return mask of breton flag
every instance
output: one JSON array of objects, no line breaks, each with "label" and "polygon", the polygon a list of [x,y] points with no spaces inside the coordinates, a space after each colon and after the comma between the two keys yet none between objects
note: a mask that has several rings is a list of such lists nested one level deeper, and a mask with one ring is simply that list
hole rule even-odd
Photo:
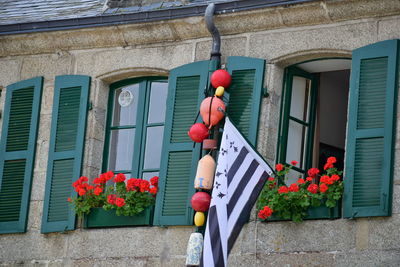
[{"label": "breton flag", "polygon": [[218,159],[211,202],[208,214],[207,225],[204,240],[203,256],[201,266],[210,267],[216,266],[221,267],[227,266],[227,258],[243,226],[248,220],[252,208],[267,179],[272,173],[272,169],[250,145],[230,121],[227,117],[226,119]]}]

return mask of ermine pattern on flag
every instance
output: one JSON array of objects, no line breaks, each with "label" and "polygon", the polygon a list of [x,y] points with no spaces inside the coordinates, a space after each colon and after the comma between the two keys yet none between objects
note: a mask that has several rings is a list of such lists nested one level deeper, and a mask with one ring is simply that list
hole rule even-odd
[{"label": "ermine pattern on flag", "polygon": [[226,118],[218,159],[211,202],[208,216],[204,242],[202,265],[207,267],[216,266],[220,267],[227,266],[227,258],[243,226],[248,220],[252,208],[266,180],[273,172],[270,167],[247,142],[245,139],[230,121],[229,118]]}]

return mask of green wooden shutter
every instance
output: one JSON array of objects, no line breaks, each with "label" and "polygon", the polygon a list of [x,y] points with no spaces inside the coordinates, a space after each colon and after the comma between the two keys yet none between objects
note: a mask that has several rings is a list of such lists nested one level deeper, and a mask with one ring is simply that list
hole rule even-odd
[{"label": "green wooden shutter", "polygon": [[232,84],[227,90],[229,93],[229,100],[227,110],[228,116],[254,147],[256,145],[258,126],[258,122],[262,96],[263,92],[263,80],[265,69],[265,60],[245,57],[228,57],[227,68],[228,72],[232,75]]},{"label": "green wooden shutter", "polygon": [[174,69],[170,72],[168,94],[167,107],[160,173],[159,191],[157,196],[154,225],[191,225],[193,218],[193,210],[191,209],[190,200],[195,191],[193,183],[198,161],[201,153],[200,148],[200,144],[193,145],[193,141],[189,138],[187,133],[194,121],[199,110],[200,104],[204,97],[204,90],[208,85],[209,72],[215,70],[216,61],[201,61],[188,64]]},{"label": "green wooden shutter", "polygon": [[83,157],[86,122],[88,107],[88,102],[90,83],[90,77],[78,75],[56,76],[55,84],[49,150],[49,154],[44,203],[41,232],[44,233],[71,230],[75,229],[75,215],[72,209],[66,198],[76,195],[72,187],[73,181],[80,177]]},{"label": "green wooden shutter", "polygon": [[43,77],[39,77],[18,82],[8,86],[7,85],[2,132],[2,136],[0,144],[0,233],[9,233],[26,232],[27,220],[28,213],[35,153],[37,133],[43,81]]},{"label": "green wooden shutter", "polygon": [[344,212],[344,217],[387,216],[391,215],[393,165],[393,150],[395,139],[395,127],[398,83],[397,78],[398,70],[398,58],[399,40],[390,40],[366,46],[353,51],[352,67],[350,87],[349,114],[346,154]]}]

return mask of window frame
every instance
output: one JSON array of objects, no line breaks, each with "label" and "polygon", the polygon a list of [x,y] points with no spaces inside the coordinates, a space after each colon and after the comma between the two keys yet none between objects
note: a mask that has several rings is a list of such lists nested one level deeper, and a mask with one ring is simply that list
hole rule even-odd
[{"label": "window frame", "polygon": [[[143,172],[159,172],[161,168],[155,169],[156,168],[144,170],[144,157],[146,146],[146,136],[147,128],[153,126],[165,126],[165,118],[163,123],[148,123],[148,119],[150,102],[151,84],[154,82],[160,82],[168,84],[168,77],[162,76],[154,76],[146,77],[130,78],[112,83],[109,87],[109,95],[108,100],[105,133],[105,137],[103,153],[102,168],[102,172],[108,171],[109,166],[110,150],[111,134],[112,130],[125,129],[136,129],[134,138],[133,151],[139,151],[139,153],[133,154],[131,166],[131,170],[117,170],[119,171],[111,170],[117,173],[122,173],[129,174],[133,177],[138,178],[142,178]],[[139,96],[135,126],[112,126],[114,112],[115,90],[134,84],[139,84]],[[168,87],[166,89],[168,92]]]},{"label": "window frame", "polygon": [[[281,102],[278,139],[277,150],[277,162],[290,164],[286,160],[289,129],[289,124],[290,120],[309,128],[305,138],[306,143],[305,148],[302,152],[305,153],[305,160],[304,169],[293,166],[293,170],[305,174],[308,169],[312,167],[312,161],[315,130],[316,114],[318,91],[317,89],[319,82],[318,76],[302,70],[296,67],[297,64],[286,68],[283,81],[283,90]],[[291,105],[293,78],[296,76],[311,80],[310,97],[311,102],[309,107],[308,122],[302,122],[298,119],[290,116],[290,109]]]}]

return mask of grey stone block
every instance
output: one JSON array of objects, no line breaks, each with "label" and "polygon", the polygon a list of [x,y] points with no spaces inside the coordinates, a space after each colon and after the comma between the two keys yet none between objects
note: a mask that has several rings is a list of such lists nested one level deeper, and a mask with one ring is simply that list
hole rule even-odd
[{"label": "grey stone block", "polygon": [[44,195],[46,180],[46,175],[47,175],[46,171],[40,171],[36,172],[35,170],[32,181],[31,196],[31,201],[39,201],[44,199]]},{"label": "grey stone block", "polygon": [[[247,37],[239,37],[237,38],[223,38],[221,41],[221,56],[222,54],[221,61],[222,63],[226,63],[229,56],[242,56],[246,55],[246,49]],[[204,60],[209,60],[212,47],[212,41],[202,41],[197,43],[196,44],[195,61]]]},{"label": "grey stone block", "polygon": [[338,252],[335,256],[334,266],[341,267],[346,267],[350,266],[355,267],[395,267],[399,266],[400,262],[400,250],[368,250],[363,252],[356,251]]},{"label": "grey stone block", "polygon": [[0,235],[0,242],[1,260],[14,261],[25,261],[27,262],[31,260],[53,260],[65,257],[68,249],[67,244],[67,235],[59,234],[48,234],[44,235],[34,231],[28,231],[26,234],[14,235],[10,234],[6,235]]},{"label": "grey stone block", "polygon": [[[329,52],[333,56],[341,56],[344,54],[340,50],[346,50],[350,51],[356,48],[376,42],[377,25],[373,22],[361,22],[358,24],[330,24],[330,25],[298,29],[292,27],[286,31],[258,33],[250,36],[249,56],[263,58],[268,58],[273,63],[281,61],[289,55],[292,57],[298,57],[297,62],[298,62],[317,57],[324,57],[323,53]],[[309,58],[300,56],[308,53]]]},{"label": "grey stone block", "polygon": [[380,250],[400,250],[400,232],[397,230],[400,229],[400,214],[394,214],[390,217],[371,217],[369,220],[369,249]]},{"label": "grey stone block", "polygon": [[26,79],[38,76],[44,76],[45,78],[52,79],[58,75],[62,75],[71,74],[72,68],[72,56],[65,53],[48,55],[34,56],[30,56],[23,59],[21,71],[21,79]]},{"label": "grey stone block", "polygon": [[[20,58],[15,58],[13,59],[1,59],[0,62],[1,66],[0,71],[0,87],[5,87],[22,79],[20,77],[20,72],[22,61]],[[1,95],[1,99],[5,97],[5,90],[4,90]],[[1,44],[0,46],[0,51],[1,49]]]},{"label": "grey stone block", "polygon": [[399,39],[400,37],[400,33],[394,29],[399,29],[400,25],[400,16],[395,16],[397,17],[388,17],[390,18],[380,20],[378,24],[378,40],[384,41],[383,40],[395,39]]},{"label": "grey stone block", "polygon": [[[310,221],[303,221],[302,223],[286,222],[275,222],[263,223],[259,222],[257,226],[257,253],[286,252],[311,252],[318,251],[322,252],[337,251],[344,251],[349,250],[355,247],[355,222],[350,220],[314,220]],[[317,229],[310,232],[309,229]]]},{"label": "grey stone block", "polygon": [[281,266],[300,267],[304,266],[317,267],[325,267],[334,266],[334,261],[335,253],[327,253],[311,252],[307,253],[301,252],[296,252],[294,253],[277,253],[261,254],[257,254],[257,262],[255,266]]},{"label": "grey stone block", "polygon": [[68,237],[68,257],[75,259],[89,258],[138,257],[152,257],[161,255],[163,240],[163,229],[156,227],[128,227],[126,228],[92,229],[79,231],[75,231],[70,235]]},{"label": "grey stone block", "polygon": [[117,70],[132,69],[134,74],[135,68],[140,76],[146,76],[146,72],[142,69],[169,70],[184,64],[192,62],[192,52],[193,48],[191,44],[176,44],[169,46],[162,46],[126,49],[112,49],[103,51],[84,53],[76,55],[76,59],[77,73],[85,73],[91,76],[98,76],[114,72]]}]

